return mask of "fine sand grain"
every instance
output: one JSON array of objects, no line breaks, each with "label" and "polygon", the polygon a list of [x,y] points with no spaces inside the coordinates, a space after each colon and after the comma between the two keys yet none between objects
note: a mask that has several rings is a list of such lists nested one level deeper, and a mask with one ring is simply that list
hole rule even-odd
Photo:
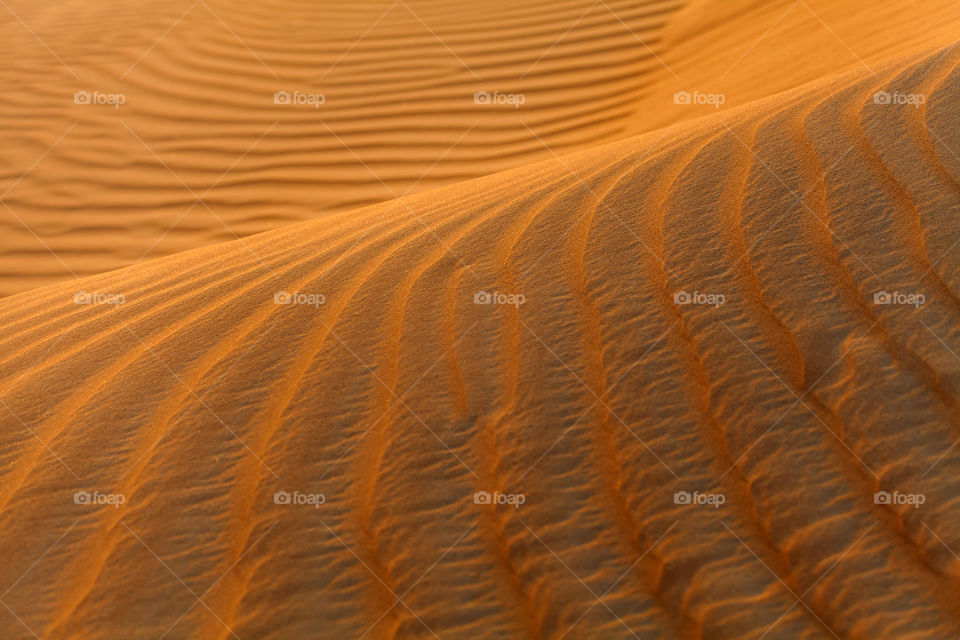
[{"label": "fine sand grain", "polygon": [[[0,5],[0,50],[8,62],[0,71],[0,295],[6,295],[304,221],[562,155],[732,108],[854,68],[872,73],[881,62],[953,42],[960,26],[956,0],[866,2],[862,0],[497,0],[471,4],[456,0],[378,0],[374,2],[190,0],[4,0]],[[674,104],[677,92],[723,96],[723,102]],[[84,92],[106,104],[75,104],[75,94]],[[291,93],[291,104],[274,104],[277,91]],[[490,103],[476,102],[476,92],[490,93]]]},{"label": "fine sand grain", "polygon": [[[643,57],[600,11],[576,25],[538,67],[538,82],[591,96],[529,111],[528,124],[584,149],[533,163],[535,143],[516,129],[487,130],[441,162],[423,187],[455,183],[345,212],[347,204],[387,198],[306,112],[275,117],[267,103],[270,73],[310,66],[307,47],[334,58],[383,5],[333,11],[296,3],[251,3],[230,17],[264,65],[225,30],[203,40],[203,2],[127,78],[163,96],[127,123],[135,130],[161,110],[176,116],[141,134],[199,190],[260,135],[263,121],[284,119],[238,166],[208,204],[248,233],[329,209],[324,217],[79,279],[32,289],[0,300],[0,550],[0,638],[339,638],[948,639],[960,636],[960,446],[960,127],[960,48],[938,45],[877,60],[888,34],[862,27],[870,68],[840,63],[816,80],[773,59],[752,88],[740,70],[736,86],[754,99],[697,117],[660,129],[599,145],[627,128],[639,98],[619,83],[645,82],[613,62]],[[474,119],[462,65],[400,5],[391,32],[362,40],[330,89],[331,123],[393,188],[403,191]],[[191,203],[193,197],[139,143],[111,130],[80,125],[18,189],[15,207],[69,228],[77,260],[95,271],[103,249],[117,265],[133,255],[98,244],[110,238],[134,244]],[[433,2],[421,14],[484,78],[518,74],[512,52],[527,41],[533,58],[584,9],[576,3],[515,2],[499,6],[502,34],[482,37],[494,12]],[[692,25],[670,35],[694,47],[713,3],[617,5],[625,20],[656,34],[679,11]],[[152,34],[181,8],[119,4],[116,21],[140,11]],[[190,218],[166,252],[214,239],[217,226]],[[318,41],[305,25],[329,15],[354,25],[337,43]],[[746,2],[716,18],[734,26],[790,4]],[[134,53],[136,35],[109,31],[113,47]],[[904,2],[904,47],[920,26]],[[74,21],[100,22],[96,10],[76,2]],[[783,28],[797,29],[810,1],[796,4]],[[415,62],[420,55],[448,71],[446,82]],[[46,184],[70,158],[75,166],[63,185]],[[882,104],[885,96],[925,96],[924,104]],[[24,114],[19,135],[45,139]],[[125,56],[102,68],[104,78],[130,63]],[[363,138],[383,125],[398,139]],[[86,228],[61,216],[66,201]],[[422,131],[396,114],[419,113]],[[21,65],[48,64],[39,50]],[[787,90],[761,97],[760,84]],[[415,104],[397,105],[405,86]],[[877,14],[897,22],[890,4]],[[167,133],[190,123],[183,139]]]}]

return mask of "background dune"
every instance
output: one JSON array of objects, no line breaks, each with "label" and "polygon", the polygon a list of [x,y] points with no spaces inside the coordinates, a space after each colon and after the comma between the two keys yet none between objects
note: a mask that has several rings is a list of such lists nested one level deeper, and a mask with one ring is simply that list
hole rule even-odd
[{"label": "background dune", "polygon": [[[725,110],[840,72],[945,44],[955,38],[959,16],[952,0],[862,2],[858,0],[655,0],[497,1],[468,5],[450,0],[388,0],[340,5],[289,0],[262,3],[215,0],[104,2],[3,0],[0,48],[9,63],[0,70],[0,201],[0,296],[79,276],[91,275],[158,257],[476,177],[653,130],[715,111],[715,105],[674,105],[676,91],[723,94]],[[324,96],[323,106],[273,104],[277,90]],[[522,96],[523,105],[474,104],[477,91]],[[122,105],[73,104],[76,92],[122,96]]]},{"label": "background dune", "polygon": [[[960,49],[938,46],[862,67],[674,126],[534,163],[502,139],[479,136],[526,163],[506,171],[70,282],[33,289],[0,301],[0,397],[6,413],[0,439],[0,537],[7,561],[0,568],[0,637],[51,638],[953,638],[960,634],[958,493],[960,361],[958,241]],[[295,200],[310,189],[319,208],[343,206],[346,192],[292,179],[283,192]],[[252,29],[287,15],[290,58],[299,33],[291,4],[237,21]],[[532,31],[544,12],[514,3],[512,16]],[[272,133],[249,165],[283,157]],[[124,504],[75,504],[76,491],[115,498]],[[924,103],[877,103],[877,93],[925,97]],[[512,504],[476,504],[476,492],[501,492]],[[461,177],[451,159],[428,185]],[[279,184],[248,167],[251,190]],[[376,197],[362,179],[351,186],[358,202]],[[296,504],[297,497],[322,495],[324,505]],[[284,143],[316,152],[313,144],[295,136]],[[280,51],[263,52],[269,67],[280,63]],[[782,73],[783,87],[809,78]]]}]

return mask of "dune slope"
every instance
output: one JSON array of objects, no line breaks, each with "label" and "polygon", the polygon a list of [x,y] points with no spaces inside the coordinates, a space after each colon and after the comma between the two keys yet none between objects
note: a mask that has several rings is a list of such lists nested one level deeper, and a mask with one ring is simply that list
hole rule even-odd
[{"label": "dune slope", "polygon": [[[809,86],[689,123],[379,205],[16,295],[0,301],[0,542],[7,560],[0,568],[0,636],[7,638],[953,638],[960,632],[960,517],[957,513],[960,418],[960,207],[959,48],[937,49]],[[924,102],[877,104],[876,93],[925,97]]]},{"label": "dune slope", "polygon": [[[883,0],[638,0],[489,1],[468,6],[458,0],[381,0],[348,4],[294,0],[239,2],[228,0],[48,1],[6,0],[0,7],[0,55],[11,61],[0,73],[0,296],[75,277],[91,275],[183,251],[473,178],[661,128],[716,111],[711,104],[674,104],[676,91],[723,95],[722,109],[735,107],[827,76],[953,41],[960,17],[952,0]],[[276,92],[291,94],[290,103],[274,104]],[[489,102],[475,103],[476,92],[492,94]]]}]

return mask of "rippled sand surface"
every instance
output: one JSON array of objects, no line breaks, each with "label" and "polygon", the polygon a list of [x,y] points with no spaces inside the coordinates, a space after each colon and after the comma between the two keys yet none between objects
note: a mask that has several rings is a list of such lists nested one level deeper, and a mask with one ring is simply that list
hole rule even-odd
[{"label": "rippled sand surface", "polygon": [[[960,225],[960,50],[950,39],[960,15],[946,3],[772,2],[513,2],[467,6],[451,2],[304,3],[23,3],[8,1],[0,48],[18,57],[0,73],[15,89],[1,99],[4,234],[0,246],[0,379],[0,639],[218,638],[949,639],[960,636]],[[124,104],[73,104],[75,86],[122,94]]]}]

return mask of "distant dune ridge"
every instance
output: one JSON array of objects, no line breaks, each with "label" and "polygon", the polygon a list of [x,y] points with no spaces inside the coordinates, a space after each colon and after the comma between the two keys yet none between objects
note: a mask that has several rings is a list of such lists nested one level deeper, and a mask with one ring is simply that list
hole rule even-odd
[{"label": "distant dune ridge", "polygon": [[[4,0],[0,48],[13,63],[0,68],[0,129],[5,143],[0,148],[0,295],[8,295],[275,228],[520,166],[735,107],[841,72],[946,44],[956,39],[958,14],[953,0],[863,2],[859,0],[565,0],[557,2],[499,0],[467,5],[457,0],[383,0],[345,5],[287,0],[258,3],[206,0],[95,2]],[[725,102],[674,104],[677,92],[721,94]],[[489,102],[474,102],[480,91],[492,96]]]},{"label": "distant dune ridge", "polygon": [[[957,511],[960,423],[960,157],[960,48],[936,46],[847,71],[675,125],[476,178],[447,164],[441,174],[453,184],[271,231],[13,295],[0,301],[0,416],[0,549],[0,638],[956,638],[960,632],[960,523]],[[260,177],[272,156],[278,177],[298,165],[297,138],[286,131],[256,157]],[[354,70],[404,66],[404,59],[373,47],[350,61]],[[505,15],[533,39],[543,7],[516,3]],[[293,2],[241,13],[245,30],[271,15],[289,15]],[[293,176],[287,192],[301,203],[304,188],[324,199],[324,186]],[[249,122],[236,121],[236,152],[250,138]],[[145,185],[121,182],[116,205]],[[143,63],[162,79],[161,55]],[[450,9],[439,3],[422,18],[437,19]],[[212,87],[226,98],[237,77]],[[203,78],[228,61],[196,68]],[[201,105],[194,126],[213,113]]]}]

